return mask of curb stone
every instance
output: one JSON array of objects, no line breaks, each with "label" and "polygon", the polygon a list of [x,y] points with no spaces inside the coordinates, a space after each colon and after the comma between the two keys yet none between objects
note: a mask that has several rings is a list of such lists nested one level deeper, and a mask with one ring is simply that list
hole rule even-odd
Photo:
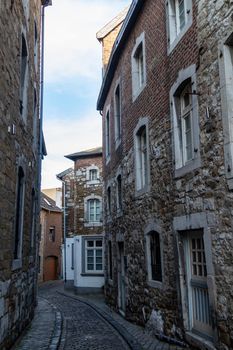
[{"label": "curb stone", "polygon": [[63,292],[57,291],[58,294],[65,296],[80,302],[89,306],[90,307],[104,319],[110,324],[111,324],[113,328],[117,330],[117,331],[123,338],[129,346],[131,350],[143,350],[142,346],[135,339],[132,335],[128,333],[126,329],[110,316],[104,311],[102,310],[92,303],[88,301],[84,300],[81,299],[76,296],[74,296],[67,294]]}]

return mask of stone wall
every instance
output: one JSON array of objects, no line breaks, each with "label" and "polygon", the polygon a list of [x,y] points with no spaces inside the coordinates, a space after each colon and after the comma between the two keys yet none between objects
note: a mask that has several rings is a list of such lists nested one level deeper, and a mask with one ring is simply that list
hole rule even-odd
[{"label": "stone wall", "polygon": [[[103,113],[104,117],[110,104],[111,158],[108,163],[104,160],[104,177],[105,199],[107,187],[111,183],[113,207],[111,221],[105,214],[106,249],[106,262],[108,266],[108,242],[112,241],[113,263],[113,279],[109,279],[109,267],[106,268],[106,298],[110,304],[119,310],[119,276],[121,269],[119,262],[120,245],[124,244],[124,254],[125,316],[131,320],[145,325],[151,319],[155,331],[181,339],[185,339],[199,348],[211,349],[213,345],[218,349],[231,349],[233,345],[232,330],[232,237],[232,194],[227,183],[227,171],[224,166],[224,138],[222,114],[222,104],[220,91],[219,42],[232,33],[232,1],[192,1],[192,23],[171,52],[167,49],[166,10],[164,2],[148,0],[144,4],[135,24],[127,38],[123,50],[115,67],[115,73],[104,104]],[[193,86],[192,95],[197,99],[198,119],[200,142],[198,148],[195,152],[200,153],[200,163],[196,168],[177,175],[175,165],[170,91],[179,79],[180,73],[191,66],[195,67],[196,88]],[[212,325],[212,341],[207,341],[204,337],[193,334],[188,321],[187,295],[184,289],[185,280],[184,259],[181,246],[186,234],[199,229],[203,233],[207,263],[207,283],[210,302]],[[141,196],[135,195],[135,164],[134,131],[141,117],[148,117],[149,131],[149,149],[150,185],[148,191]],[[155,227],[160,233],[163,275],[162,285],[153,286],[148,280],[146,234],[148,227]],[[136,100],[132,101],[131,55],[136,39],[143,31],[145,35],[146,57],[146,85]],[[122,138],[121,145],[115,151],[114,138],[114,90],[119,77],[121,84]],[[123,213],[119,216],[116,209],[116,177],[120,170],[122,175],[123,195]],[[105,118],[103,118],[103,130],[105,130]],[[105,213],[107,213],[107,206],[105,202]]]},{"label": "stone wall", "polygon": [[[35,190],[34,201],[38,195],[37,190],[37,177],[38,157],[37,153],[39,105],[34,106],[34,88],[39,102],[39,42],[41,1],[30,1],[29,8],[23,8],[23,2],[19,0],[13,1],[2,1],[0,7],[0,69],[1,73],[0,96],[0,143],[1,147],[0,156],[0,191],[1,195],[0,206],[0,229],[1,233],[0,256],[0,349],[8,349],[12,343],[19,335],[32,318],[36,301],[36,292],[37,270],[36,252],[38,248],[38,241],[37,230],[32,236],[32,195]],[[22,246],[22,256],[18,266],[14,265],[14,255],[13,250],[15,238],[15,229],[17,174],[19,165],[24,168],[25,176],[25,191],[23,225]],[[24,33],[28,52],[27,101],[24,107],[24,112],[20,111],[20,65],[22,32]],[[34,34],[36,22],[38,37],[38,46],[35,52]],[[38,60],[34,57],[36,52]],[[37,228],[38,223],[36,218]]]}]

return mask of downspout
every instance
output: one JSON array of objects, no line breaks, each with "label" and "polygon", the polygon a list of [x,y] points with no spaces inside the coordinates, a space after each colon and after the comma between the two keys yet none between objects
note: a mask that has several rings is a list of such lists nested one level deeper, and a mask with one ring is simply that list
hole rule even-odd
[{"label": "downspout", "polygon": [[64,224],[63,231],[64,249],[64,279],[65,285],[67,280],[66,267],[66,185],[65,181],[62,181],[63,183],[64,198],[63,199],[63,220]]},{"label": "downspout", "polygon": [[[53,4],[51,0],[45,0],[47,1],[42,1],[41,16],[41,42],[40,65],[40,94],[39,117],[39,136],[38,163],[37,196],[37,205],[36,216],[38,220],[37,223],[40,219],[41,201],[41,180],[42,160],[44,155],[43,152],[43,108],[44,86],[44,42],[45,12],[45,7]],[[37,268],[38,266],[38,259],[39,251],[38,253],[39,245],[39,241],[36,247],[36,256]]]}]

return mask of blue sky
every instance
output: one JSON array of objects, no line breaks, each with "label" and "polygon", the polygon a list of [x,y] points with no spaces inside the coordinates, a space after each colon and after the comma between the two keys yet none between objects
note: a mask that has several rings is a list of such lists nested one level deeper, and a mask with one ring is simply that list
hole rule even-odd
[{"label": "blue sky", "polygon": [[43,162],[42,181],[42,188],[60,187],[61,183],[56,178],[56,174],[74,165],[68,160],[63,155],[77,152],[88,148],[97,147],[102,144],[101,125],[101,117],[96,110],[96,102],[101,84],[102,64],[101,58],[102,50],[100,43],[96,40],[96,32],[106,24],[131,2],[131,0],[53,0],[53,6],[46,8],[45,37],[45,64],[44,97],[44,131],[48,155]]}]

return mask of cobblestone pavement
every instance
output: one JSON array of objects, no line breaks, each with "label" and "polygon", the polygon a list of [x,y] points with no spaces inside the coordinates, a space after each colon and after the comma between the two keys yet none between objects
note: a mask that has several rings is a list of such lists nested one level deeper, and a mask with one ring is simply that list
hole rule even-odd
[{"label": "cobblestone pavement", "polygon": [[102,350],[181,350],[183,348],[160,341],[156,338],[151,336],[142,328],[129,322],[112,310],[105,304],[103,296],[99,295],[92,295],[78,296],[74,295],[73,291],[65,290],[61,281],[43,283],[39,288],[39,292],[38,305],[33,322],[12,350]]},{"label": "cobblestone pavement", "polygon": [[38,298],[38,305],[35,311],[35,315],[33,321],[15,345],[12,350],[31,350],[48,349],[52,338],[53,338],[54,327],[56,316],[55,310],[53,308],[46,299]]}]

